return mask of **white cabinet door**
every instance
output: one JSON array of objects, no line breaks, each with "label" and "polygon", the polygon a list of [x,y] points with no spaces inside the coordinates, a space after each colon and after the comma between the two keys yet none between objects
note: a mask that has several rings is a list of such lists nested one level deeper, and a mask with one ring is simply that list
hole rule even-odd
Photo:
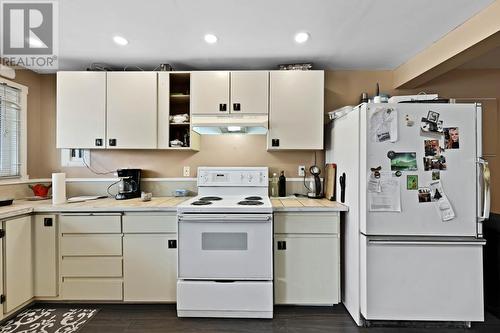
[{"label": "white cabinet door", "polygon": [[314,149],[323,150],[324,114],[324,71],[270,71],[270,87],[268,149]]},{"label": "white cabinet door", "polygon": [[339,239],[336,235],[275,235],[274,251],[275,265],[274,274],[275,304],[326,305],[337,304],[340,300],[339,284],[340,286]]},{"label": "white cabinet door", "polygon": [[57,100],[56,143],[56,148],[85,148],[100,149],[105,148],[106,114],[106,72],[57,72]]},{"label": "white cabinet door", "polygon": [[268,114],[269,71],[238,71],[236,72],[231,72],[231,113],[238,114],[238,113],[247,114]]},{"label": "white cabinet door", "polygon": [[157,72],[109,72],[107,76],[107,148],[130,149],[155,149],[157,146]]},{"label": "white cabinet door", "polygon": [[8,313],[30,300],[33,296],[33,276],[32,253],[32,230],[31,217],[27,216],[10,220],[4,221],[5,237],[4,242],[5,256],[4,275],[5,279],[4,283],[6,300],[4,304],[4,313]]},{"label": "white cabinet door", "polygon": [[223,71],[209,71],[205,72],[191,72],[191,115],[223,115],[229,113],[229,95],[230,91],[229,80],[229,72]]},{"label": "white cabinet door", "polygon": [[36,215],[33,219],[33,235],[34,259],[34,295],[38,297],[53,297],[57,296],[57,255],[56,246],[57,242],[56,223],[56,217],[53,215]]},{"label": "white cabinet door", "polygon": [[172,302],[176,302],[177,257],[176,234],[126,234],[123,239],[124,275],[124,301],[151,301]]}]

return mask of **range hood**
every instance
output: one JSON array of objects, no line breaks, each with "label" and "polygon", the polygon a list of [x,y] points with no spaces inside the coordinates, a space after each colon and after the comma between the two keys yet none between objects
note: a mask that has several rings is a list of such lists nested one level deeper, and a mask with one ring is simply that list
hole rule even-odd
[{"label": "range hood", "polygon": [[203,135],[208,134],[214,135],[215,134],[266,134],[268,127],[268,115],[243,115],[239,114],[237,115],[231,114],[233,115],[215,116],[206,115],[202,116],[192,116],[191,119],[193,131]]}]

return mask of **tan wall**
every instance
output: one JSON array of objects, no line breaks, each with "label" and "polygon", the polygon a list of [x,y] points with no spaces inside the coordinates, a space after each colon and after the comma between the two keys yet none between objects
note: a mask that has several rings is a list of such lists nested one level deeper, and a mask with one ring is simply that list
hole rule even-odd
[{"label": "tan wall", "polygon": [[[376,81],[380,83],[381,91],[391,94],[402,94],[423,91],[431,93],[436,92],[444,97],[467,98],[497,98],[486,102],[486,115],[489,120],[485,125],[485,136],[488,140],[488,157],[492,170],[492,207],[494,212],[500,212],[500,162],[497,156],[498,142],[498,99],[500,99],[500,70],[461,69],[452,71],[435,79],[417,90],[392,90],[393,84],[392,71],[326,71],[325,94],[325,112],[346,105],[357,105],[361,92],[374,93]],[[146,169],[145,177],[182,177],[182,166],[190,166],[193,176],[197,166],[203,165],[212,166],[220,165],[249,166],[264,165],[269,166],[272,172],[284,169],[289,177],[297,177],[297,166],[303,164],[309,166],[314,162],[314,152],[266,152],[265,136],[247,136],[232,135],[228,136],[203,136],[201,152],[147,151],[92,151],[92,164],[95,169],[106,170],[132,166]],[[29,86],[28,109],[28,172],[32,178],[46,178],[55,170],[63,170],[71,177],[96,177],[92,173],[83,168],[60,169],[59,152],[55,148],[55,75],[39,75],[26,71],[17,71],[16,81]],[[324,154],[320,151],[317,156],[320,166],[324,160]]]}]

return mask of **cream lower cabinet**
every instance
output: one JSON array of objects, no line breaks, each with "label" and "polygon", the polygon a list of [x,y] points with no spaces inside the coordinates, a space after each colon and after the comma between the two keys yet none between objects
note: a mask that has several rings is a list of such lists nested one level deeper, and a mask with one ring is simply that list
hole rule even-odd
[{"label": "cream lower cabinet", "polygon": [[123,300],[122,239],[121,214],[61,214],[59,218],[60,232],[59,236],[60,258],[60,299],[65,300],[88,300],[119,301]]},{"label": "cream lower cabinet", "polygon": [[34,294],[33,285],[33,267],[32,244],[32,220],[31,215],[3,221],[3,228],[5,232],[4,242],[3,246],[4,250],[4,287],[3,294],[5,298],[4,306],[3,310],[4,314],[11,312],[32,299]]},{"label": "cream lower cabinet", "polygon": [[55,215],[35,215],[33,218],[32,230],[33,236],[33,252],[34,270],[33,274],[34,280],[34,296],[40,298],[49,298],[58,296],[57,279],[57,228]]},{"label": "cream lower cabinet", "polygon": [[124,301],[139,302],[176,302],[177,257],[176,218],[175,214],[155,215],[125,214],[123,218],[124,237],[123,241],[124,271]]},{"label": "cream lower cabinet", "polygon": [[335,212],[331,213],[317,213],[287,212],[287,213],[274,213],[275,232],[274,243],[274,276],[275,304],[324,305],[332,305],[340,302],[340,249],[339,226],[339,214]]}]

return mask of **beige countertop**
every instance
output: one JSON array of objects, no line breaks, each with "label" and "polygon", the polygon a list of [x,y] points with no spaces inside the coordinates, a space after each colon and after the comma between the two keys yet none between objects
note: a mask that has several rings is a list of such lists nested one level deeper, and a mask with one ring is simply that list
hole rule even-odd
[{"label": "beige countertop", "polygon": [[288,197],[284,198],[271,198],[274,212],[287,211],[338,211],[336,212],[344,211],[348,211],[348,206],[338,202],[325,199],[317,199],[303,198]]},{"label": "beige countertop", "polygon": [[[154,197],[150,202],[143,202],[139,199],[117,200],[110,198],[101,199],[75,203],[66,203],[57,205],[53,205],[51,200],[34,201],[16,200],[12,205],[8,206],[0,207],[0,219],[4,219],[16,216],[33,213],[54,213],[77,212],[175,212],[178,204],[188,199],[188,197]],[[272,198],[273,211],[346,211],[349,209],[345,205],[323,199],[291,198]]]}]

